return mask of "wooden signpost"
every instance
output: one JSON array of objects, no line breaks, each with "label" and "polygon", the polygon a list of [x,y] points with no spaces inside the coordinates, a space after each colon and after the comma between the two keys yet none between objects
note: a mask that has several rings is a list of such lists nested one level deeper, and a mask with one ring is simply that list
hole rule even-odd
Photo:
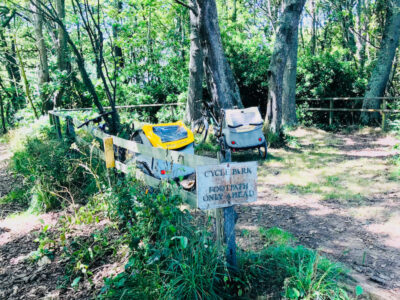
[{"label": "wooden signpost", "polygon": [[207,166],[200,166],[196,168],[196,178],[197,204],[200,209],[206,210],[208,209],[223,208],[224,212],[224,231],[225,235],[224,239],[227,245],[227,261],[230,266],[235,269],[237,268],[235,232],[235,216],[234,205],[257,201],[257,162],[234,163],[228,162],[217,165]]}]

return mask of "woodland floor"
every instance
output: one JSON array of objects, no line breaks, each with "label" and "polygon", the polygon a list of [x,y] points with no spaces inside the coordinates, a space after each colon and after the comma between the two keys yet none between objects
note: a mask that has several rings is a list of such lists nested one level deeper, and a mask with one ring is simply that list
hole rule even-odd
[{"label": "woodland floor", "polygon": [[[258,232],[260,227],[268,228],[276,226],[292,233],[302,245],[318,250],[323,254],[346,265],[353,270],[352,274],[366,290],[378,296],[377,299],[400,299],[400,188],[398,171],[391,161],[396,154],[392,147],[400,141],[391,136],[372,130],[348,133],[329,133],[320,130],[300,128],[293,132],[292,146],[284,149],[271,149],[269,159],[259,163],[259,185],[257,202],[236,208],[239,215],[237,226],[238,246],[247,249],[260,249],[263,245]],[[59,278],[63,273],[63,263],[56,259],[52,262],[38,261],[41,265],[29,263],[25,259],[30,252],[38,249],[34,240],[43,224],[55,224],[61,212],[48,213],[37,216],[21,212],[21,206],[0,203],[0,299],[87,299],[101,284],[103,276],[115,274],[123,263],[114,261],[102,261],[94,275],[99,285],[88,287],[87,292],[77,293],[71,288],[61,291],[57,288]],[[22,185],[6,170],[10,155],[5,144],[0,144],[0,198],[11,191],[15,185]],[[83,234],[92,232],[94,228],[77,228],[76,233]],[[245,154],[233,155],[233,160],[244,160],[250,158]]]},{"label": "woodland floor", "polygon": [[[400,299],[400,188],[398,170],[391,162],[396,153],[393,146],[400,141],[390,135],[386,135],[371,129],[346,134],[342,133],[333,134],[321,130],[300,128],[290,133],[294,138],[296,147],[270,150],[271,158],[267,161],[259,164],[258,202],[236,208],[239,214],[237,228],[238,243],[241,247],[255,249],[263,247],[258,232],[260,227],[268,228],[276,226],[292,233],[298,240],[299,244],[318,250],[324,255],[344,263],[353,270],[352,275],[370,292],[385,299]],[[239,154],[237,159],[242,160]]]}]

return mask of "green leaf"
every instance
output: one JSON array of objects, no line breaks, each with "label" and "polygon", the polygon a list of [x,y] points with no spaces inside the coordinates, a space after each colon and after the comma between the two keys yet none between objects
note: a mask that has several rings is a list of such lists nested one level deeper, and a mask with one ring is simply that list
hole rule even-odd
[{"label": "green leaf", "polygon": [[356,296],[359,296],[363,294],[363,288],[362,287],[358,285],[357,287],[356,285]]},{"label": "green leaf", "polygon": [[180,241],[180,245],[182,249],[186,249],[186,248],[188,244],[188,238],[184,236],[174,236],[176,237],[172,237],[171,240],[179,239]]},{"label": "green leaf", "polygon": [[77,287],[80,281],[81,277],[78,277],[74,279],[71,285],[71,287],[75,287],[73,288]]}]

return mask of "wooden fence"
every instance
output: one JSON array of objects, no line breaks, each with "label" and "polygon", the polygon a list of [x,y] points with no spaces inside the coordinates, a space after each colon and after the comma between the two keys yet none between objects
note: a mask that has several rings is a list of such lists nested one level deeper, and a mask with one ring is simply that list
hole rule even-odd
[{"label": "wooden fence", "polygon": [[[170,163],[175,163],[196,169],[199,166],[212,165],[216,165],[220,163],[218,159],[179,152],[172,150],[151,147],[115,136],[107,134],[101,131],[96,127],[90,125],[80,128],[94,138],[98,138],[104,141],[112,139],[112,144],[129,151],[136,153],[145,153],[146,156],[150,156],[156,159],[164,160]],[[58,138],[62,138],[63,132],[60,119],[65,119],[65,135],[74,139],[79,146],[90,147],[93,154],[105,161],[105,154],[101,149],[90,144],[77,134],[75,129],[83,123],[67,114],[72,110],[60,110],[58,111],[50,111],[49,114],[50,121],[55,127]],[[125,164],[121,161],[115,160],[115,168],[125,174],[131,174],[132,170],[135,170],[135,177],[149,186],[156,188],[160,187],[162,181],[146,174],[136,168],[132,168],[130,164]],[[180,195],[185,203],[191,208],[197,208],[197,197],[195,193],[186,191],[180,188],[176,188],[174,192]],[[207,212],[216,218],[216,234],[218,243],[222,243],[223,224],[222,223],[222,209],[215,209]],[[141,106],[131,107],[136,108]]]},{"label": "wooden fence", "polygon": [[[335,97],[331,98],[301,98],[296,101],[311,101],[320,102],[329,101],[329,108],[316,108],[310,107],[305,110],[312,111],[329,111],[329,125],[332,125],[333,121],[333,114],[336,110],[336,112],[368,112],[372,113],[375,112],[379,112],[382,116],[382,129],[385,130],[386,128],[386,122],[387,118],[386,115],[392,113],[400,113],[400,110],[395,110],[387,109],[387,101],[398,100],[400,97],[373,97],[369,98],[359,97]],[[360,109],[352,108],[334,108],[334,101],[359,101],[364,99],[373,100],[382,100],[382,104],[380,109],[368,109],[358,108]]]}]

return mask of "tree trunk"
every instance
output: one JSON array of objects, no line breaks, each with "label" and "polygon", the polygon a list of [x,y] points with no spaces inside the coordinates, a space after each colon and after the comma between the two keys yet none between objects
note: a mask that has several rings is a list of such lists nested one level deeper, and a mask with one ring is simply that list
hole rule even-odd
[{"label": "tree trunk", "polygon": [[42,102],[43,111],[47,112],[52,109],[52,103],[49,101],[47,93],[44,93],[43,90],[42,85],[50,81],[49,72],[48,61],[46,45],[45,44],[43,34],[43,18],[41,12],[37,7],[41,5],[36,0],[36,6],[33,6],[34,14],[33,16],[36,40],[37,45],[39,54],[39,78],[38,87],[39,91]]},{"label": "tree trunk", "polygon": [[21,77],[16,59],[15,46],[14,41],[11,41],[9,48],[5,35],[4,37],[4,29],[0,27],[0,47],[6,50],[4,51],[5,61],[5,66],[8,76],[9,80],[14,87],[13,91],[12,104],[15,110],[21,108],[22,104],[20,101],[18,94],[19,87],[18,83],[21,81]]},{"label": "tree trunk", "polygon": [[[201,117],[202,100],[203,92],[203,88],[202,86],[204,73],[203,62],[203,56],[201,43],[200,36],[200,20],[198,12],[196,14],[190,9],[190,24],[191,28],[190,39],[190,50],[189,73],[189,81],[188,96],[186,110],[186,121],[192,123],[197,120]],[[195,1],[192,1],[192,4],[195,5]]]},{"label": "tree trunk", "polygon": [[3,134],[6,133],[7,133],[7,131],[5,119],[4,110],[3,99],[1,93],[0,94],[0,109],[1,119],[3,130]]},{"label": "tree trunk", "polygon": [[312,0],[311,3],[311,10],[312,24],[311,43],[311,53],[314,55],[316,52],[316,15],[315,0]]},{"label": "tree trunk", "polygon": [[235,80],[231,69],[225,56],[222,44],[220,31],[219,27],[217,9],[215,0],[196,0],[198,13],[200,20],[200,33],[204,62],[204,67],[207,81],[207,85],[211,95],[216,115],[219,116],[220,110],[222,108],[231,108],[235,106],[242,108],[243,106],[240,95],[239,89]]},{"label": "tree trunk", "polygon": [[[394,0],[389,2],[387,10],[387,16],[383,35],[377,61],[369,82],[363,103],[363,109],[379,109],[381,101],[378,99],[368,99],[375,97],[383,97],[385,91],[393,63],[396,51],[399,44],[400,30],[400,0]],[[361,120],[363,124],[370,124],[374,121],[379,121],[379,113],[371,113],[363,112],[361,115]]]},{"label": "tree trunk", "polygon": [[296,109],[296,79],[297,67],[298,45],[298,31],[301,12],[293,16],[292,23],[292,31],[290,39],[288,39],[287,50],[288,48],[288,55],[286,65],[284,70],[283,79],[282,109],[282,124],[290,126],[297,124]]},{"label": "tree trunk", "polygon": [[282,122],[282,108],[283,78],[288,56],[288,46],[292,40],[294,35],[298,32],[297,28],[299,23],[299,18],[304,6],[306,0],[286,0],[281,16],[279,18],[277,31],[274,48],[268,72],[268,81],[269,87],[266,120],[266,128],[271,132],[277,135],[280,135]]},{"label": "tree trunk", "polygon": [[[119,29],[119,15],[117,21],[114,25],[112,29],[114,41],[114,52],[115,58],[117,62],[116,64],[118,68],[124,68],[125,63],[124,62],[123,53],[122,49],[118,44],[118,35],[120,30]],[[117,10],[118,10],[118,15],[121,13],[122,9],[122,1],[116,1],[115,5]]]},{"label": "tree trunk", "polygon": [[[58,23],[57,30],[58,39],[57,56],[57,65],[60,72],[67,71],[68,69],[68,57],[67,40],[66,33]],[[56,9],[58,18],[63,22],[65,17],[65,0],[56,0]],[[57,92],[54,105],[56,106],[60,106],[62,97],[64,93],[64,89],[63,87]]]},{"label": "tree trunk", "polygon": [[34,115],[36,119],[39,119],[39,117],[33,102],[33,100],[30,93],[30,89],[28,80],[26,75],[24,66],[19,50],[17,44],[16,47],[16,55],[20,65],[22,78],[24,83],[26,98],[27,96],[28,101],[30,104],[33,111]]},{"label": "tree trunk", "polygon": [[[58,25],[57,28],[58,39],[57,58],[57,64],[60,71],[63,71],[67,69],[67,41],[65,33],[63,29]],[[56,8],[58,17],[63,23],[65,16],[65,0],[56,0]]]}]

